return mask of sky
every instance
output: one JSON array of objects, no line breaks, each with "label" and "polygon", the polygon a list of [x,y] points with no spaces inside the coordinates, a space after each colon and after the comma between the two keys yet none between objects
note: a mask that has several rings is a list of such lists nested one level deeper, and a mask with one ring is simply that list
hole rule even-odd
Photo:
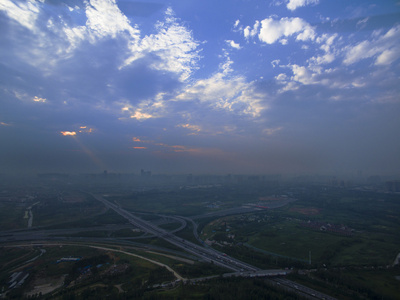
[{"label": "sky", "polygon": [[228,174],[358,174],[400,174],[400,1],[394,0],[212,0],[131,1],[127,0],[0,0],[0,173],[31,172],[62,172],[66,173],[103,172],[135,173],[143,169],[158,173]]}]

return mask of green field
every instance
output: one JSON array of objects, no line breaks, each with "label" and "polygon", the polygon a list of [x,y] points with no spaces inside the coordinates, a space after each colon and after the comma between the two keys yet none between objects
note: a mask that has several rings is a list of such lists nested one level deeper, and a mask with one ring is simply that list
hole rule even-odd
[{"label": "green field", "polygon": [[[192,217],[206,213],[222,211],[249,203],[267,206],[274,203],[262,202],[271,195],[287,195],[298,200],[277,208],[260,210],[256,212],[219,217],[195,218],[201,239],[213,243],[212,247],[248,263],[263,269],[287,268],[296,271],[291,275],[294,280],[342,299],[371,298],[395,299],[399,282],[394,276],[400,276],[399,267],[390,267],[400,250],[400,195],[313,186],[277,186],[251,185],[245,186],[226,186],[192,189],[152,190],[107,196],[111,201],[168,231],[178,229],[182,224],[167,216],[179,215]],[[194,258],[187,261],[172,257],[177,254],[186,257],[181,249],[159,238],[147,237],[144,232],[134,230],[127,220],[91,197],[79,192],[57,194],[53,192],[22,203],[3,202],[0,223],[2,230],[27,228],[26,210],[33,204],[34,228],[30,230],[65,229],[49,237],[88,244],[77,245],[0,248],[0,287],[7,287],[10,276],[15,271],[31,270],[29,278],[22,288],[13,290],[9,295],[17,299],[36,285],[40,286],[40,277],[55,286],[64,280],[68,284],[77,280],[78,284],[59,286],[48,299],[106,299],[123,293],[131,298],[150,299],[174,298],[197,299],[212,297],[229,289],[236,290],[232,286],[232,281],[243,288],[246,283],[256,291],[255,297],[268,297],[260,291],[267,286],[260,280],[236,279],[212,280],[198,286],[178,285],[168,291],[159,284],[175,281],[175,277],[166,269],[139,258],[124,254],[117,251],[122,249],[167,265],[186,278],[219,275],[228,271],[214,265],[201,262]],[[194,237],[192,223],[188,222],[186,227],[175,234],[179,237],[200,244]],[[99,242],[103,237],[107,243],[114,237],[112,250],[106,251],[87,247],[89,243]],[[79,280],[81,264],[94,265],[92,276]],[[126,269],[115,276],[103,275],[114,264]],[[69,256],[82,258],[82,262],[70,262],[56,263],[59,258]],[[154,249],[148,252],[127,247],[138,243],[142,247],[150,246]],[[4,245],[11,243],[12,232],[5,232],[3,236]],[[145,236],[130,243],[127,238]],[[283,299],[295,299],[296,295],[287,295]],[[123,225],[117,229],[111,225]],[[41,248],[47,251],[41,254]],[[36,261],[27,262],[37,257]]]},{"label": "green field", "polygon": [[[294,261],[304,261],[308,262],[311,254],[312,266],[383,266],[390,265],[400,251],[400,240],[399,235],[400,225],[399,214],[394,212],[400,211],[400,201],[399,196],[339,190],[332,192],[331,196],[322,194],[322,197],[310,196],[310,191],[299,196],[299,200],[284,207],[273,210],[267,210],[254,214],[225,217],[211,222],[204,228],[202,238],[216,241],[221,244],[226,243],[234,245],[244,243],[261,250],[260,253],[269,254],[274,257],[285,257]],[[348,230],[344,233],[324,231],[319,228],[311,228],[303,225],[309,221],[322,224],[329,228],[333,224],[339,227],[345,226]]]}]

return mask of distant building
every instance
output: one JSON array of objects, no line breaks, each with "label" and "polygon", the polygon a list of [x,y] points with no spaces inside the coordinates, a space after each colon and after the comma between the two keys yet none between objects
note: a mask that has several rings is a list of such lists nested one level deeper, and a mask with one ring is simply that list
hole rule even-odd
[{"label": "distant building", "polygon": [[41,173],[36,175],[40,178],[47,179],[53,179],[51,180],[60,179],[65,179],[69,177],[69,174],[57,173]]},{"label": "distant building", "polygon": [[141,169],[141,176],[145,177],[150,176],[151,176],[151,171],[146,171],[143,169]]},{"label": "distant building", "polygon": [[400,192],[400,180],[395,180],[391,181],[387,181],[386,183],[386,187],[387,191],[392,192]]}]

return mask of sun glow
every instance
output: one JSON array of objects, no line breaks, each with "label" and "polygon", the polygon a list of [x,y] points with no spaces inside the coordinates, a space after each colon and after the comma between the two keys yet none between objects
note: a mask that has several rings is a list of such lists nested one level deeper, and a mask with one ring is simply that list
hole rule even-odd
[{"label": "sun glow", "polygon": [[76,136],[76,132],[74,131],[61,131],[60,133],[64,136]]}]

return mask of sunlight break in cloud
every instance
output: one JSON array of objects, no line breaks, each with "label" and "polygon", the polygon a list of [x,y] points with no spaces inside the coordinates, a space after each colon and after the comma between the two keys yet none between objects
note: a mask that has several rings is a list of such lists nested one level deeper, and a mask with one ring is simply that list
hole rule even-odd
[{"label": "sunlight break in cloud", "polygon": [[179,127],[191,130],[192,131],[199,132],[201,131],[201,127],[197,125],[185,124],[180,124],[175,127]]},{"label": "sunlight break in cloud", "polygon": [[47,101],[47,99],[43,98],[42,98],[35,96],[33,99],[34,102],[42,102],[43,103]]},{"label": "sunlight break in cloud", "polygon": [[140,109],[139,109],[135,111],[135,113],[130,116],[130,118],[135,119],[140,121],[152,118],[154,117],[150,114],[146,113],[142,113]]},{"label": "sunlight break in cloud", "polygon": [[89,127],[85,126],[80,126],[79,129],[79,133],[85,133],[90,134],[94,132],[94,128]]},{"label": "sunlight break in cloud", "polygon": [[76,136],[77,133],[74,131],[61,131],[60,133],[64,136]]}]

